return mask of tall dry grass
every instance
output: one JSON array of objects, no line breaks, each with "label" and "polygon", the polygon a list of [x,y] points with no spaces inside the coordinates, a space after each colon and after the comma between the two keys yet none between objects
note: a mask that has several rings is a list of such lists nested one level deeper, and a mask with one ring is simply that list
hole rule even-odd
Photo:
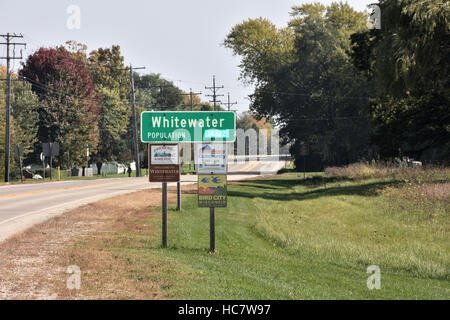
[{"label": "tall dry grass", "polygon": [[428,182],[441,182],[450,181],[450,167],[436,166],[412,167],[399,167],[398,165],[389,163],[356,163],[343,167],[329,167],[325,169],[325,175],[330,176],[353,179],[384,178],[392,178],[404,182],[415,182],[419,183]]},{"label": "tall dry grass", "polygon": [[450,201],[450,167],[436,166],[412,167],[401,167],[395,164],[389,163],[356,163],[343,167],[330,167],[325,169],[325,175],[332,177],[347,178],[355,180],[372,179],[391,179],[400,183],[396,186],[387,187],[382,194],[412,199],[424,199]]}]

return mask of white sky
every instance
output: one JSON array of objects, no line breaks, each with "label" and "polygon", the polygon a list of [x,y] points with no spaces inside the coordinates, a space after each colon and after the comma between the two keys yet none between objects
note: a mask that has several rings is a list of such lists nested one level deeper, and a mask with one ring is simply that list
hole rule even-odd
[{"label": "white sky", "polygon": [[[212,75],[216,74],[216,86],[224,85],[219,94],[230,92],[232,102],[238,101],[237,110],[242,111],[247,110],[249,103],[247,96],[253,89],[244,87],[238,79],[239,73],[239,59],[221,45],[226,35],[234,25],[248,18],[266,17],[279,27],[285,26],[289,20],[289,14],[291,6],[314,1],[274,0],[146,0],[71,0],[24,0],[22,1],[2,1],[0,8],[0,33],[21,33],[25,36],[17,42],[27,42],[27,55],[42,46],[50,47],[63,44],[68,40],[75,40],[88,45],[88,51],[117,44],[120,45],[127,64],[131,63],[135,66],[146,66],[145,72],[159,73],[186,92],[191,88],[196,92],[202,92],[201,99],[207,101],[205,94],[211,94],[203,87],[212,85]],[[65,12],[70,5],[78,5],[81,10],[81,28],[77,30],[70,30],[65,26],[69,15]],[[361,11],[365,9],[367,4],[375,2],[364,0],[351,0],[347,2],[356,9]],[[5,46],[0,46],[0,55],[4,56],[6,52]],[[327,5],[333,1],[320,0]],[[18,68],[20,62],[16,61],[14,67]],[[227,96],[219,98],[225,102]]]}]

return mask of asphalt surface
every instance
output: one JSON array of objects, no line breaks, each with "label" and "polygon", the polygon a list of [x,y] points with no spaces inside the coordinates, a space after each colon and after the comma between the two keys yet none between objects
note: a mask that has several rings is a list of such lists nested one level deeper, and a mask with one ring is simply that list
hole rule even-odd
[{"label": "asphalt surface", "polygon": [[[68,210],[109,197],[152,188],[160,188],[162,183],[150,183],[147,177],[137,178],[113,178],[89,180],[76,180],[16,185],[0,185],[0,242],[16,233],[24,230],[31,226],[63,213]],[[234,181],[243,180],[257,176],[274,174],[280,169],[284,167],[289,159],[287,156],[253,156],[249,157],[229,157],[229,168],[228,181]],[[182,184],[192,184],[197,182],[197,175],[181,175]],[[175,186],[177,183],[169,183],[168,186]]]}]

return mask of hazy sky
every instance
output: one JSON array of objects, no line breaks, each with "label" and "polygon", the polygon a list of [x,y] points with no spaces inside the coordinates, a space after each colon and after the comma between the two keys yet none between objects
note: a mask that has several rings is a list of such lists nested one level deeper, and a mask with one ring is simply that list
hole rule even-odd
[{"label": "hazy sky", "polygon": [[[289,19],[290,8],[294,5],[313,2],[300,0],[176,0],[157,1],[129,0],[52,0],[4,1],[0,7],[0,33],[22,33],[25,38],[17,40],[27,43],[26,55],[43,46],[52,46],[64,44],[68,39],[88,44],[88,51],[102,47],[109,47],[114,44],[120,45],[127,64],[131,63],[135,66],[146,66],[145,72],[159,73],[185,91],[191,88],[197,92],[202,91],[201,100],[208,100],[204,95],[211,93],[203,87],[212,85],[212,75],[216,74],[216,84],[226,86],[218,92],[225,95],[230,92],[232,101],[238,101],[238,111],[248,110],[249,101],[246,97],[253,89],[243,86],[239,79],[239,59],[221,45],[226,35],[234,25],[248,18],[266,17],[279,27],[285,26]],[[66,11],[70,5],[77,5],[81,11],[80,29],[68,29],[66,25],[69,15]],[[350,0],[350,5],[361,11],[374,0]],[[0,55],[5,56],[5,46],[0,46]],[[321,0],[325,5],[333,2]],[[18,68],[20,62],[16,61],[14,67]],[[226,102],[226,97],[221,97],[222,102]]]}]

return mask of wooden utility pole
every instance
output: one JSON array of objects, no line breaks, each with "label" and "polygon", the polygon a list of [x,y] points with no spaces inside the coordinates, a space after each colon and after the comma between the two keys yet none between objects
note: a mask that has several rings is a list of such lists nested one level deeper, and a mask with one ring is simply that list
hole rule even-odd
[{"label": "wooden utility pole", "polygon": [[131,93],[132,115],[132,127],[133,137],[134,157],[136,165],[136,177],[140,177],[140,163],[138,138],[137,127],[136,109],[135,106],[135,92],[134,83],[133,70],[144,69],[145,69],[145,67],[133,68],[131,64],[130,63],[129,71],[130,75]]},{"label": "wooden utility pole", "polygon": [[26,49],[26,43],[17,43],[11,42],[11,39],[16,38],[24,38],[21,34],[19,35],[7,33],[8,34],[1,34],[1,36],[6,39],[6,43],[0,43],[2,45],[6,45],[7,49],[6,57],[0,57],[0,59],[6,59],[7,63],[6,72],[6,112],[5,139],[5,177],[4,181],[9,183],[10,169],[10,146],[11,140],[10,131],[11,101],[11,83],[10,64],[10,60],[18,59],[22,59],[22,53],[20,57],[15,57],[15,53],[10,57],[10,46],[25,46]]},{"label": "wooden utility pole", "polygon": [[230,94],[228,91],[228,97],[227,101],[229,102],[225,103],[227,105],[228,111],[231,111],[231,106],[236,105],[237,105],[237,102],[230,102]]},{"label": "wooden utility pole", "polygon": [[216,84],[215,79],[215,75],[213,75],[213,86],[211,87],[206,87],[205,85],[205,89],[210,90],[212,90],[212,95],[205,95],[213,98],[213,100],[209,102],[213,102],[214,110],[215,112],[216,110],[216,104],[222,102],[217,100],[217,97],[223,96],[225,95],[218,95],[217,93],[218,89],[222,89],[225,87],[223,86],[217,87]]},{"label": "wooden utility pole", "polygon": [[[185,95],[190,96],[190,106],[192,112],[193,110],[194,105],[193,100],[193,95],[198,95],[203,93],[201,92],[194,92],[193,93],[192,88],[190,88],[190,92],[188,93],[184,93],[181,95],[185,96],[187,96]],[[183,106],[187,106],[185,103]],[[194,104],[197,105],[199,104]]]}]

